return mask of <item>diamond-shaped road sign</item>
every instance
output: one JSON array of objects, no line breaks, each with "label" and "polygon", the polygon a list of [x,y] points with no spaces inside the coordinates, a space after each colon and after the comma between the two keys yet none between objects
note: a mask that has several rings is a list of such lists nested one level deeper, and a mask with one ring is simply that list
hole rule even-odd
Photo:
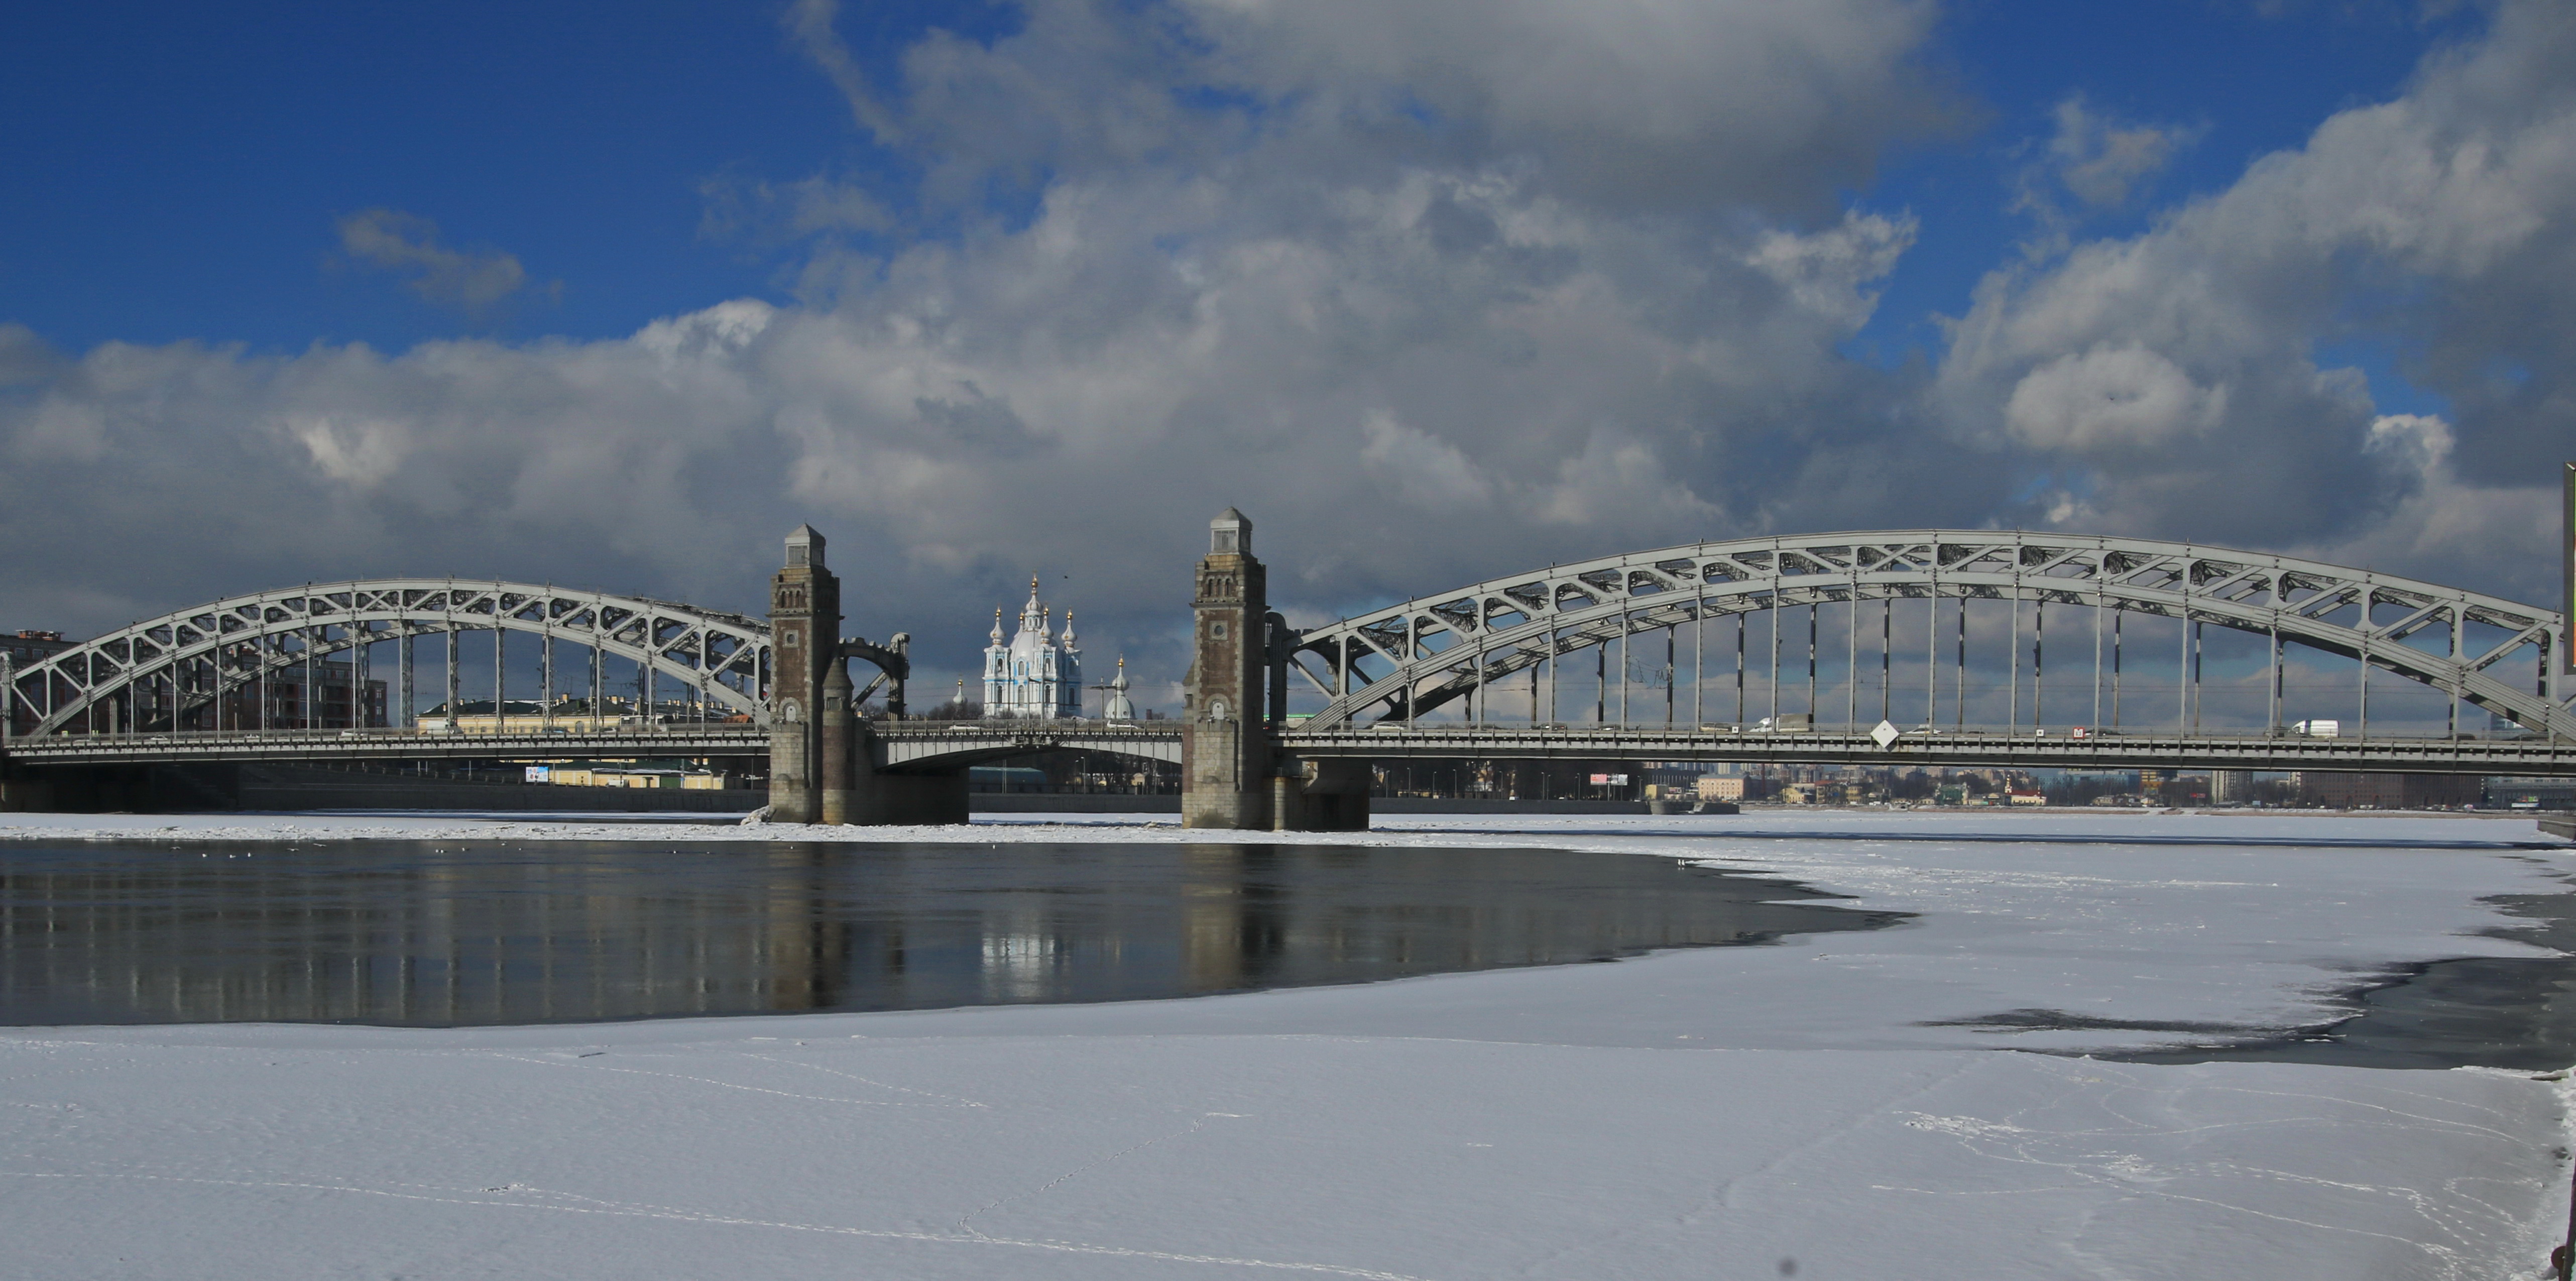
[{"label": "diamond-shaped road sign", "polygon": [[1889,721],[1883,720],[1870,732],[1869,737],[1883,750],[1888,750],[1902,733]]}]

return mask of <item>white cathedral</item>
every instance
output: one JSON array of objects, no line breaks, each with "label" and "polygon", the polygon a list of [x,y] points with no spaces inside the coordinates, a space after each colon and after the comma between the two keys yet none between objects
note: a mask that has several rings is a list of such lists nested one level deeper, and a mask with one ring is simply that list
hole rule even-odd
[{"label": "white cathedral", "polygon": [[1060,638],[1050,636],[1049,610],[1038,598],[1038,579],[1032,577],[1030,597],[1020,613],[1018,633],[1005,642],[1002,611],[997,607],[986,658],[983,686],[984,716],[1047,719],[1080,717],[1082,697],[1078,648],[1070,609]]}]

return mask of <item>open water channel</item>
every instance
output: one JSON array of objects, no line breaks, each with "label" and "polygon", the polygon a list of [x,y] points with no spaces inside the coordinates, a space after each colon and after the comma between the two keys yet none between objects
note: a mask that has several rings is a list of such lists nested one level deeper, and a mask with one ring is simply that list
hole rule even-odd
[{"label": "open water channel", "polygon": [[1618,958],[1655,949],[1768,943],[1790,933],[1881,928],[1904,915],[1774,900],[1826,898],[1812,888],[1633,855],[1552,850],[1205,844],[694,844],[380,841],[217,845],[81,842],[0,845],[0,1024],[23,1025],[253,1021],[319,1021],[438,1026],[1157,998]]}]

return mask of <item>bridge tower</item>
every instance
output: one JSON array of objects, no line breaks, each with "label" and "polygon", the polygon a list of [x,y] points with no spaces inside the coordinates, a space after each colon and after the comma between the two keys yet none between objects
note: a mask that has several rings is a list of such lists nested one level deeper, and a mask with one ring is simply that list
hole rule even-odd
[{"label": "bridge tower", "polygon": [[1194,660],[1184,688],[1182,813],[1184,827],[1259,830],[1270,828],[1272,753],[1263,694],[1267,662],[1265,569],[1250,552],[1251,521],[1231,507],[1210,523],[1210,553],[1197,564],[1194,604]]},{"label": "bridge tower", "polygon": [[801,525],[785,539],[785,565],[773,578],[770,619],[772,630],[770,800],[772,821],[810,823],[822,821],[823,759],[820,723],[827,674],[840,665],[839,629],[841,621],[838,579],[825,567],[825,538],[808,525]]}]

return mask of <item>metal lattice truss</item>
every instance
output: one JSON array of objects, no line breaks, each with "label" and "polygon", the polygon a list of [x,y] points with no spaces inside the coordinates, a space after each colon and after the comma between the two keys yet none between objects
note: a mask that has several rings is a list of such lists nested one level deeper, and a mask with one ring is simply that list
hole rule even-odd
[{"label": "metal lattice truss", "polygon": [[438,634],[454,645],[463,632],[502,630],[568,641],[641,666],[716,705],[766,724],[770,644],[766,621],[674,603],[516,583],[417,579],[390,579],[301,587],[227,599],[132,625],[8,673],[0,723],[16,723],[29,737],[102,727],[101,714],[121,729],[168,728],[258,680],[339,655],[391,640]]},{"label": "metal lattice truss", "polygon": [[[1409,719],[1549,658],[1703,618],[1862,600],[1968,598],[2080,605],[2215,624],[2353,658],[2444,691],[2538,733],[2576,740],[2576,720],[2552,676],[2567,645],[2566,620],[2554,611],[2429,583],[2287,557],[2148,540],[1998,531],[1845,532],[1703,543],[1561,566],[1420,598],[1299,634],[1287,662],[1330,701],[1302,727],[1317,732],[1360,721]],[[2505,660],[2537,648],[2539,675],[2508,681]],[[2448,639],[2438,652],[2408,639],[2436,630]]]}]

